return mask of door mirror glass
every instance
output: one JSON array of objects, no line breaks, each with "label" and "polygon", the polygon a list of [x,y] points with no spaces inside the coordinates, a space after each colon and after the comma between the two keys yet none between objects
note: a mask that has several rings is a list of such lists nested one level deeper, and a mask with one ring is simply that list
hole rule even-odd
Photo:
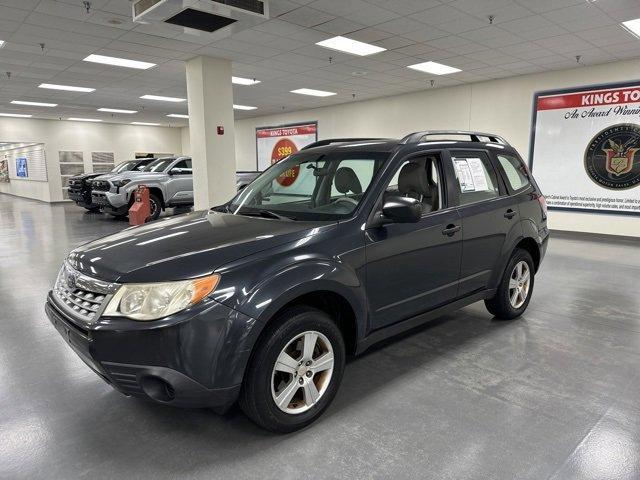
[{"label": "door mirror glass", "polygon": [[421,219],[423,210],[422,203],[415,199],[409,197],[393,196],[387,198],[384,203],[382,211],[385,218],[395,223],[416,223]]}]

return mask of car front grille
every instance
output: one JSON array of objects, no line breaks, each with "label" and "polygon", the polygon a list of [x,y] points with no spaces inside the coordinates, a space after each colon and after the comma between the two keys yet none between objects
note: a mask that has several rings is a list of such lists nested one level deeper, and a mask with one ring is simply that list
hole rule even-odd
[{"label": "car front grille", "polygon": [[93,190],[102,191],[109,191],[110,189],[110,184],[108,181],[104,181],[100,180],[101,181],[93,181],[91,185]]},{"label": "car front grille", "polygon": [[81,274],[65,263],[59,274],[53,289],[54,298],[61,309],[74,319],[86,323],[95,322],[101,315],[113,294],[120,285],[100,281]]}]

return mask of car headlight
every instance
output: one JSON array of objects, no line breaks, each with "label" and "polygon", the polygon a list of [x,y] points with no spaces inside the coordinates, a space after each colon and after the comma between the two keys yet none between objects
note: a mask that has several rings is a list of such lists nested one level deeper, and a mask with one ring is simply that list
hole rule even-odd
[{"label": "car headlight", "polygon": [[123,316],[135,320],[143,321],[156,320],[173,314],[183,310],[199,302],[215,290],[221,277],[215,274],[210,276],[190,280],[173,282],[140,284],[123,284],[118,290],[108,304],[103,314],[105,316]]},{"label": "car headlight", "polygon": [[124,179],[122,180],[118,180],[113,182],[113,185],[119,188],[124,186],[131,182],[131,180],[129,179]]}]

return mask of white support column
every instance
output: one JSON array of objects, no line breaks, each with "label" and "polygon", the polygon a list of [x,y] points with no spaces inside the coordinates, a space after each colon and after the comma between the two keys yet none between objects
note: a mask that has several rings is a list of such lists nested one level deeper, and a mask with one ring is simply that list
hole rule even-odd
[{"label": "white support column", "polygon": [[[235,174],[236,170],[235,149],[231,60],[200,56],[187,61],[186,68],[189,117],[189,129],[193,167],[193,177],[195,204],[196,210],[209,208],[226,202],[236,193],[236,183]],[[223,134],[218,133],[218,127],[225,129]]]}]

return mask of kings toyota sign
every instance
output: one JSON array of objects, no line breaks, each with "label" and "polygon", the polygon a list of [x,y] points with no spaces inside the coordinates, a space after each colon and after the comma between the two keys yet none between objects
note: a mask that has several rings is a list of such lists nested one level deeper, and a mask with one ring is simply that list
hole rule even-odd
[{"label": "kings toyota sign", "polygon": [[532,132],[530,159],[532,169],[551,209],[598,211],[611,213],[640,214],[640,82],[611,85],[606,85],[536,93],[534,100],[534,122]]}]

